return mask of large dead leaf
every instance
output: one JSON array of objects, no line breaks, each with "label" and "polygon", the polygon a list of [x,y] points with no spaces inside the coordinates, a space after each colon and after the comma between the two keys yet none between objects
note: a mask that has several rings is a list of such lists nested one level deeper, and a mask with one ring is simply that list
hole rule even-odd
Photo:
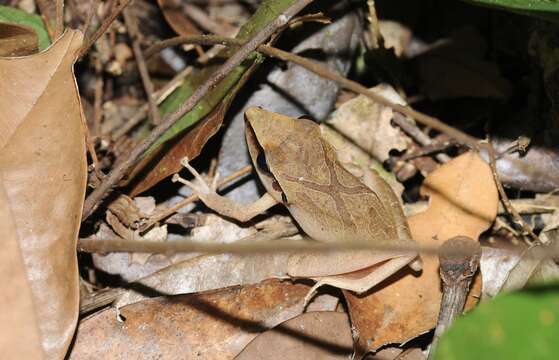
[{"label": "large dead leaf", "polygon": [[[422,187],[422,192],[430,197],[429,209],[408,219],[413,238],[421,245],[431,247],[440,245],[449,238],[459,235],[469,236],[475,240],[494,221],[498,207],[498,195],[489,166],[475,152],[469,152],[458,157],[436,170],[426,178]],[[345,292],[348,301],[352,323],[356,330],[359,348],[371,351],[386,343],[402,343],[430,330],[436,325],[441,297],[441,287],[439,277],[439,262],[436,256],[423,256],[423,270],[419,276],[410,273],[378,288],[371,294],[361,297]],[[472,306],[480,291],[481,284],[479,275],[470,292],[467,306]]]},{"label": "large dead leaf", "polygon": [[124,323],[119,322],[114,309],[108,309],[81,322],[70,359],[231,359],[236,355],[259,333],[300,314],[303,309],[304,298],[311,287],[272,280],[253,286],[237,287],[199,294],[185,295],[152,299],[124,307],[120,309],[122,316],[126,319]]},{"label": "large dead leaf", "polygon": [[353,351],[351,332],[349,321],[346,313],[338,312],[311,312],[300,315],[281,324],[255,338],[236,358],[237,360],[294,359],[349,359]]},{"label": "large dead leaf", "polygon": [[83,38],[79,31],[67,31],[59,41],[42,53],[26,57],[0,59],[0,109],[0,221],[0,227],[3,231],[2,268],[0,282],[5,287],[0,302],[0,318],[12,320],[0,322],[0,339],[11,339],[27,329],[29,334],[10,343],[1,351],[27,351],[36,347],[34,340],[38,332],[45,353],[50,358],[63,358],[73,334],[78,314],[78,269],[75,249],[86,185],[86,164],[83,122],[80,103],[72,67]]}]

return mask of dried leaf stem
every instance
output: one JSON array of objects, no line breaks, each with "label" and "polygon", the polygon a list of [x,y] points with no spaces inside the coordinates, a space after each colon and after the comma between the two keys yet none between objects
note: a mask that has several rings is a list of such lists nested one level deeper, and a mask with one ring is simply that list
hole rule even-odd
[{"label": "dried leaf stem", "polygon": [[154,143],[159,139],[161,135],[175,124],[182,116],[193,108],[205,95],[234,69],[260,45],[264,42],[276,31],[287,24],[289,20],[310,3],[313,0],[299,0],[291,6],[274,20],[266,25],[263,29],[242,46],[200,86],[196,89],[190,97],[174,112],[165,116],[162,120],[162,123],[153,129],[148,137],[131,151],[128,157],[124,160],[115,168],[108,175],[104,180],[85,200],[82,220],[84,220],[92,214],[97,207],[99,203],[116,183],[122,179],[127,172],[138,160],[145,151]]},{"label": "dried leaf stem", "polygon": [[153,124],[157,125],[161,123],[161,116],[158,109],[154,94],[154,87],[150,77],[146,63],[141,48],[141,35],[138,28],[137,19],[135,19],[128,9],[125,9],[123,13],[126,26],[129,34],[132,39],[132,43],[133,51],[146,95],[150,117]]},{"label": "dried leaf stem", "polygon": [[[177,74],[161,88],[154,92],[155,101],[159,104],[171,93],[182,84],[186,76],[190,75],[192,71],[193,67],[188,67]],[[139,123],[145,117],[148,112],[148,104],[144,103],[128,121],[122,126],[111,132],[112,134],[112,139],[115,141],[127,133]]]},{"label": "dried leaf stem", "polygon": [[[376,102],[393,109],[416,120],[424,125],[446,134],[460,143],[476,149],[479,148],[477,139],[459,130],[444,123],[438,119],[415,110],[410,107],[397,104],[370,90],[357,82],[348,79],[334,72],[328,68],[314,61],[273,47],[268,45],[261,45],[256,49],[265,55],[292,62],[303,67],[312,72],[322,77],[335,82],[347,89],[366,96]],[[167,47],[182,44],[189,44],[212,45],[217,44],[231,46],[237,46],[243,43],[237,39],[233,39],[214,35],[210,36],[199,35],[197,36],[181,36],[162,41],[152,46],[146,50],[145,56],[148,57],[161,50]]]},{"label": "dried leaf stem", "polygon": [[487,151],[489,159],[489,163],[494,179],[496,186],[501,198],[503,205],[508,213],[512,215],[514,222],[521,227],[524,233],[529,236],[538,243],[540,243],[539,237],[534,233],[532,229],[522,218],[518,212],[512,204],[506,193],[498,174],[496,164],[495,151],[489,139],[484,147]]},{"label": "dried leaf stem", "polygon": [[132,0],[122,0],[115,10],[104,20],[100,26],[93,35],[89,38],[80,51],[78,55],[78,59],[82,58],[89,50],[92,45],[101,37],[117,17]]}]

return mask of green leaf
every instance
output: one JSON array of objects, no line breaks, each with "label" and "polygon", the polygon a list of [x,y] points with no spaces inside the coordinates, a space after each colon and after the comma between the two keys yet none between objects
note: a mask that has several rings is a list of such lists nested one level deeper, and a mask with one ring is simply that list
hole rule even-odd
[{"label": "green leaf", "polygon": [[[259,63],[263,61],[263,57],[259,55],[253,55],[246,60],[227,76],[200,101],[191,111],[187,113],[180,119],[166,132],[160,137],[156,143],[147,150],[144,156],[149,154],[171,139],[180,134],[186,129],[195,124],[209,114],[216,105],[220,103],[250,67],[253,63]],[[253,15],[241,29],[236,37],[237,39],[246,40],[250,39],[267,24],[273,20],[295,2],[295,0],[264,0]],[[186,80],[181,87],[177,88],[159,107],[161,113],[166,114],[174,111],[192,95],[193,91],[209,77],[219,66],[220,65],[208,66]],[[220,56],[224,59],[229,58],[236,50],[236,48],[229,48],[224,50]]]},{"label": "green leaf", "polygon": [[559,0],[464,0],[470,3],[481,6],[502,9],[521,14],[540,18],[554,22],[559,22]]},{"label": "green leaf", "polygon": [[38,42],[39,50],[41,51],[47,48],[51,43],[47,30],[43,21],[41,17],[35,14],[30,14],[26,12],[12,7],[4,6],[0,6],[0,22],[13,23],[21,25],[25,25],[31,27],[36,33],[38,37]]},{"label": "green leaf", "polygon": [[481,305],[470,313],[458,319],[448,331],[442,337],[434,359],[441,360],[458,360],[475,359],[479,360],[512,359],[556,359],[559,353],[559,285],[528,289],[520,292],[506,293],[498,296],[494,299]]}]

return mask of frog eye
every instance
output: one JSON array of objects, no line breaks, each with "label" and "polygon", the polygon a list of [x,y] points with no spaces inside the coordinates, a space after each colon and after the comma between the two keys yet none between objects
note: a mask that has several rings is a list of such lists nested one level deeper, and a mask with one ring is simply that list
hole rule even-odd
[{"label": "frog eye", "polygon": [[257,166],[259,170],[271,176],[272,175],[267,162],[265,155],[263,151],[260,151],[257,156],[256,163]]}]

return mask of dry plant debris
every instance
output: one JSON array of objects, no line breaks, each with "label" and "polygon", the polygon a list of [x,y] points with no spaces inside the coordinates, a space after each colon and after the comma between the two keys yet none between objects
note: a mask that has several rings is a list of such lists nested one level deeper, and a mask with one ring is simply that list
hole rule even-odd
[{"label": "dry plant debris", "polygon": [[[509,304],[498,313],[505,334],[514,333],[514,301],[540,314],[528,322],[535,330],[521,336],[528,344],[556,337],[552,287],[544,285],[559,278],[557,203],[558,84],[557,25],[545,21],[556,17],[556,4],[534,0],[514,2],[528,18],[478,6],[490,1],[438,2],[428,5],[397,1],[251,0],[190,0],[46,1],[12,0],[0,6],[0,220],[4,242],[0,257],[0,354],[11,359],[161,358],[248,359],[417,359],[449,357],[467,359],[485,346],[469,333],[496,335],[485,305]],[[468,293],[446,282],[452,274],[438,263],[443,242],[463,236],[482,251],[480,268]],[[194,181],[185,170],[175,177],[188,187],[168,180],[184,165],[194,174]],[[247,214],[238,203],[248,203],[265,194]],[[536,349],[522,348],[537,357],[549,343]],[[480,140],[488,138],[496,152],[487,154],[488,145]],[[220,213],[216,198],[230,204]],[[511,0],[494,1],[505,10]],[[451,260],[465,255],[459,246]],[[515,340],[503,347],[515,352]],[[443,320],[459,316],[453,326]],[[456,336],[459,326],[471,329]],[[402,207],[413,213],[406,219]],[[536,291],[525,289],[543,283]]]}]

